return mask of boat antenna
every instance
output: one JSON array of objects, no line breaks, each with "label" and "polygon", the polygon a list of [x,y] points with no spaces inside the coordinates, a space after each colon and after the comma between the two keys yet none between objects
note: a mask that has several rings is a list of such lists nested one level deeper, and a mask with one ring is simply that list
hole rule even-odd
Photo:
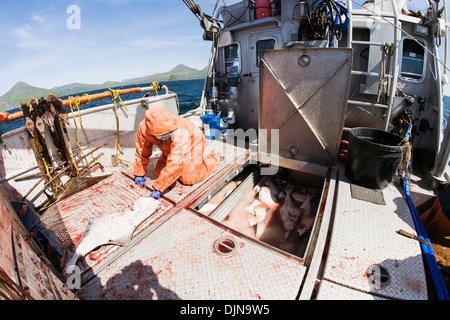
[{"label": "boat antenna", "polygon": [[217,8],[220,1],[221,0],[217,0],[213,11],[211,15],[212,16],[214,16],[214,14]]}]

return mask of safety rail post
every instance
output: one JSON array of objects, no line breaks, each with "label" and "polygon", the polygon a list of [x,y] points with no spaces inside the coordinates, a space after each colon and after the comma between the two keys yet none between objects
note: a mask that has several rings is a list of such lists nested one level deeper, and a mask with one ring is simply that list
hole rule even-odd
[{"label": "safety rail post", "polygon": [[394,54],[392,57],[393,61],[392,62],[393,70],[392,77],[390,85],[390,89],[388,107],[387,113],[385,119],[385,125],[384,130],[387,132],[391,116],[392,109],[398,81],[398,75],[399,67],[398,63],[399,59],[399,47],[401,36],[401,26],[399,25],[398,10],[396,0],[391,0],[394,14],[394,22],[395,26],[394,35]]}]

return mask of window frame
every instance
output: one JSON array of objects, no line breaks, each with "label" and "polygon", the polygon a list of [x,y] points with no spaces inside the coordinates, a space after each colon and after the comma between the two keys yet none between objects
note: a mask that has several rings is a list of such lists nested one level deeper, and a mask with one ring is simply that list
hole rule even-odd
[{"label": "window frame", "polygon": [[274,37],[269,37],[265,38],[258,39],[255,41],[256,51],[256,57],[255,55],[256,63],[256,67],[259,68],[260,68],[260,64],[259,66],[260,60],[260,51],[264,51],[263,50],[259,50],[258,52],[258,43],[264,41],[273,40],[273,48],[271,49],[264,49],[267,50],[272,50],[274,49],[276,44],[277,44],[277,39]]},{"label": "window frame", "polygon": [[228,47],[237,45],[236,46],[238,47],[237,52],[238,50],[238,62],[239,64],[238,71],[236,74],[236,76],[240,75],[242,71],[242,56],[241,45],[238,43],[240,42],[234,42],[226,46],[222,47],[223,63],[223,69],[226,74],[227,70],[227,66],[226,51]]},{"label": "window frame", "polygon": [[[403,80],[404,81],[416,83],[420,83],[424,81],[426,75],[427,53],[427,43],[425,39],[418,37],[414,39],[408,36],[405,36],[401,38],[400,54],[399,73],[399,78]],[[424,50],[423,48],[423,64],[422,68],[421,77],[420,79],[416,79],[411,77],[405,76],[402,73],[403,60],[404,58],[403,54],[404,46],[404,41],[406,40],[414,41],[416,40],[420,42],[425,48]]]}]

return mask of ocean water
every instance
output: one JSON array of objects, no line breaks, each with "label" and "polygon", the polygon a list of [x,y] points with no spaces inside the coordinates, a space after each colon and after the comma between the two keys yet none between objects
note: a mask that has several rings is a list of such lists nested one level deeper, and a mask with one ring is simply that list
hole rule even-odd
[{"label": "ocean water", "polygon": [[[170,91],[175,92],[178,96],[180,107],[180,115],[198,107],[200,102],[202,92],[204,84],[204,79],[196,79],[194,80],[185,80],[160,82],[168,87]],[[19,119],[8,124],[4,123],[1,124],[1,129],[3,133],[10,131],[23,125],[23,119]],[[446,121],[450,113],[450,96],[444,96],[444,118]],[[123,97],[124,101],[134,99],[140,99],[145,93],[138,93],[136,94],[131,94]],[[81,109],[89,108],[98,105],[99,101],[94,101],[89,104],[85,105]],[[103,92],[109,88],[99,90],[91,91],[86,93],[91,94]],[[111,99],[104,99],[102,103],[104,105],[111,103]],[[138,85],[130,85],[128,86],[120,87],[120,89],[135,87]],[[11,113],[19,111],[19,108],[8,110]],[[140,87],[149,86],[151,84],[141,84]],[[59,97],[64,100],[69,97],[68,96],[63,96]],[[83,96],[84,92],[78,94]],[[71,96],[78,96],[75,93]],[[446,126],[450,128],[450,125]],[[38,99],[39,97],[34,97]]]},{"label": "ocean water", "polygon": [[[204,79],[196,79],[194,80],[185,80],[161,82],[159,83],[167,86],[169,90],[177,94],[180,107],[180,115],[198,107],[200,102],[202,92],[204,84]],[[24,122],[23,118],[7,123],[1,123],[1,129],[3,133],[7,132],[22,126],[23,126]],[[129,100],[142,98],[145,92],[140,92],[142,93],[130,94],[122,97],[123,101]],[[146,87],[151,85],[149,84],[142,84],[138,85],[131,85],[120,87],[115,87],[112,89],[123,89],[135,87]],[[72,96],[83,95],[84,93],[93,94],[106,91],[108,88],[69,95]],[[85,109],[98,106],[99,101],[92,101],[92,102],[80,108],[81,109]],[[102,100],[102,105],[112,103],[112,99],[108,98]],[[9,113],[13,113],[19,111],[19,107],[14,109],[8,110]],[[70,96],[60,96],[59,98],[63,100],[67,99]],[[34,98],[38,99],[41,97],[36,97]],[[164,92],[160,92],[161,95]]]}]

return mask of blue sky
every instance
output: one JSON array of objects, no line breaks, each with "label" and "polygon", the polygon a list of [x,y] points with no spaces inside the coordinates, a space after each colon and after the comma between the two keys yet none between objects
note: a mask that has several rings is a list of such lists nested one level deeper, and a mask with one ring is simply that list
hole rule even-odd
[{"label": "blue sky", "polygon": [[[2,49],[0,53],[0,96],[7,92],[17,81],[24,81],[31,85],[50,89],[54,87],[75,82],[90,83],[102,83],[108,80],[122,80],[167,71],[180,63],[200,70],[207,66],[211,42],[202,41],[203,32],[197,19],[181,0],[158,1],[154,0],[31,0],[26,1],[14,0],[2,0],[0,12],[0,44]],[[67,21],[74,23],[73,11],[66,12],[71,4],[80,7],[80,29],[68,29]],[[204,12],[212,13],[217,0],[196,0]],[[225,0],[228,5],[238,1]]]},{"label": "blue sky", "polygon": [[[181,63],[199,70],[207,66],[211,43],[201,39],[203,33],[198,21],[181,0],[80,0],[2,0],[0,12],[0,63],[0,96],[7,92],[17,81],[24,81],[31,85],[50,89],[54,87],[76,82],[89,83],[102,83],[108,80],[118,81],[166,71]],[[80,10],[80,29],[70,29],[66,22],[73,22],[73,11],[66,12],[71,5],[76,5]],[[211,14],[217,0],[195,0],[205,13]],[[231,5],[239,0],[220,0],[219,6],[225,2]],[[450,85],[446,85],[446,92],[450,96]]]}]

